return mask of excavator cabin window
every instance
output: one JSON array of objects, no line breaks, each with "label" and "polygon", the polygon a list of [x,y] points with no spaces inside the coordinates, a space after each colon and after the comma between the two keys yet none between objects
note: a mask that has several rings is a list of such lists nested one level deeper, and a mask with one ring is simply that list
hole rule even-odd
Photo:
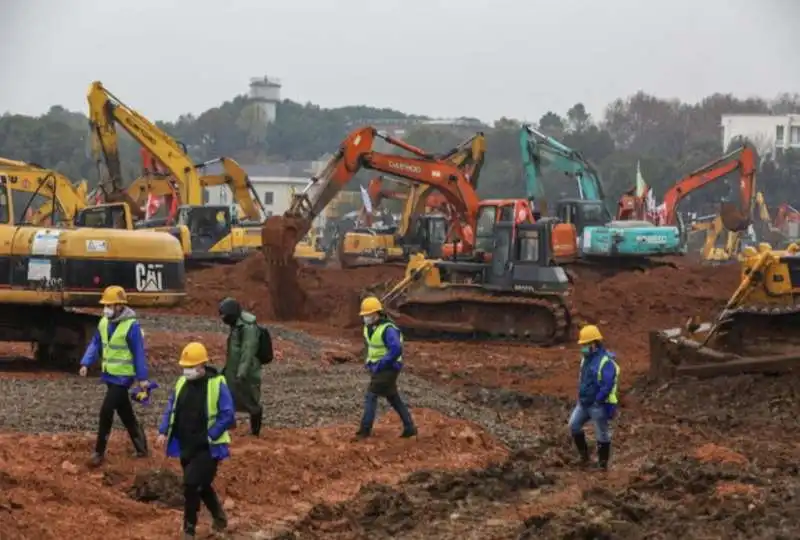
[{"label": "excavator cabin window", "polygon": [[7,189],[5,185],[0,185],[0,223],[7,224],[9,223],[10,212],[9,209],[9,202]]},{"label": "excavator cabin window", "polygon": [[539,231],[525,231],[519,233],[517,260],[521,262],[528,262],[535,263],[539,261],[540,249],[540,238]]}]

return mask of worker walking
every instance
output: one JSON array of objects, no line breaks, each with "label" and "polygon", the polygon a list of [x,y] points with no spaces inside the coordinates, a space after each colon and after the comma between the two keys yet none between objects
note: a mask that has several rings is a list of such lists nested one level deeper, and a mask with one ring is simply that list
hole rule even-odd
[{"label": "worker walking", "polygon": [[149,386],[143,334],[134,311],[129,307],[125,290],[119,286],[109,286],[104,290],[100,302],[103,306],[103,315],[99,323],[97,331],[90,342],[81,361],[80,376],[85,377],[90,366],[101,356],[102,362],[101,380],[107,385],[106,393],[100,409],[98,431],[94,454],[91,459],[91,464],[96,467],[103,462],[113,424],[115,410],[126,428],[133,443],[136,457],[146,457],[148,453],[146,436],[134,413],[129,391],[136,381],[144,390]]},{"label": "worker walking", "polygon": [[590,452],[583,429],[584,425],[591,420],[594,424],[598,455],[597,468],[607,470],[611,447],[611,422],[615,415],[618,402],[619,367],[615,360],[615,355],[604,348],[602,333],[596,325],[587,325],[580,329],[578,343],[581,347],[581,357],[578,400],[569,420],[569,428],[583,464],[588,464],[590,460]]},{"label": "worker walking", "polygon": [[251,313],[244,311],[238,301],[230,297],[222,300],[219,306],[219,313],[224,323],[230,327],[230,331],[227,342],[227,357],[223,372],[232,393],[237,412],[249,413],[251,434],[258,437],[262,426],[263,410],[261,404],[261,385],[262,369],[259,354],[261,331],[257,324],[256,317]]},{"label": "worker walking", "polygon": [[212,515],[212,529],[218,532],[227,528],[227,518],[213,485],[219,462],[230,456],[229,449],[231,437],[228,431],[235,421],[235,411],[232,397],[224,378],[217,369],[210,365],[206,347],[197,341],[185,345],[178,362],[184,372],[178,379],[163,414],[156,443],[160,448],[166,444],[167,457],[179,458],[183,471],[184,495],[185,499],[183,527],[185,539],[195,538],[198,514],[202,502]]},{"label": "worker walking", "polygon": [[375,297],[366,297],[361,304],[360,314],[364,323],[363,334],[367,349],[365,367],[371,374],[370,384],[366,393],[363,416],[356,438],[370,437],[377,410],[378,397],[384,397],[399,416],[403,425],[401,437],[408,438],[416,435],[417,431],[410,412],[398,391],[397,382],[403,363],[402,353],[403,345],[402,334],[395,324],[385,315],[380,300]]}]

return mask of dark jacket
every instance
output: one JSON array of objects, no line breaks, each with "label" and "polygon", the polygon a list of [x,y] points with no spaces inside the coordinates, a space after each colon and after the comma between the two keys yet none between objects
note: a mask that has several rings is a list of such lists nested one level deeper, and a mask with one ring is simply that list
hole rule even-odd
[{"label": "dark jacket", "polygon": [[[403,353],[401,333],[396,327],[387,327],[383,334],[383,342],[387,349],[386,353],[377,363],[364,365],[371,373],[370,385],[368,391],[383,397],[398,394],[397,381],[403,363],[398,361]],[[374,324],[367,326],[368,335],[372,334],[379,325],[391,321],[387,317],[383,317]],[[367,351],[369,346],[365,339]]]},{"label": "dark jacket", "polygon": [[255,316],[248,312],[242,312],[240,318],[231,329],[228,337],[226,362],[223,372],[228,380],[245,380],[255,382],[260,382],[262,369],[258,356],[260,333]]},{"label": "dark jacket", "polygon": [[167,445],[167,456],[187,458],[194,453],[208,447],[212,456],[219,461],[230,456],[228,444],[208,444],[208,439],[216,439],[233,426],[235,418],[233,399],[226,383],[221,385],[217,408],[217,418],[213,426],[208,426],[208,410],[207,399],[208,379],[219,375],[219,371],[212,366],[206,365],[206,374],[203,378],[187,381],[176,403],[174,389],[170,394],[159,428],[159,433],[164,435],[168,433],[171,414],[175,408],[175,419],[172,432]]}]

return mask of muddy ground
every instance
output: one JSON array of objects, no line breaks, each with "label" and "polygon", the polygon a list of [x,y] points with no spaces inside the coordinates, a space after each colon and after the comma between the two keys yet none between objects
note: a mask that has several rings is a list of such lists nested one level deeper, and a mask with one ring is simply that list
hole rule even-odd
[{"label": "muddy ground", "polygon": [[[347,272],[310,269],[300,276],[315,307],[300,321],[271,325],[279,358],[265,370],[263,393],[268,428],[257,441],[246,434],[244,423],[235,430],[234,457],[220,469],[219,487],[233,521],[229,538],[574,538],[799,538],[800,520],[794,515],[800,496],[796,440],[800,378],[796,375],[664,381],[647,381],[647,330],[679,325],[689,315],[710,315],[724,302],[738,279],[737,268],[708,269],[679,262],[680,267],[609,277],[594,269],[579,269],[573,300],[581,318],[601,325],[623,368],[624,402],[616,428],[612,470],[607,475],[578,469],[565,429],[575,390],[577,351],[573,345],[541,349],[503,343],[409,342],[402,386],[420,426],[418,439],[399,440],[400,425],[393,413],[382,415],[373,441],[353,442],[367,376],[356,359],[359,347],[358,325],[350,315],[362,286],[399,277],[398,268],[374,268]],[[0,363],[0,528],[0,538],[174,538],[179,530],[181,494],[177,465],[156,454],[147,460],[132,460],[124,431],[114,431],[108,463],[100,470],[87,469],[102,386],[74,375],[36,372],[25,359]],[[265,320],[269,310],[259,299],[256,262],[227,269],[227,287],[218,268],[191,275],[191,301],[177,313],[141,313],[156,381],[168,387],[177,373],[174,361],[186,341],[203,339],[219,364],[223,356],[226,334],[214,316],[218,299],[230,293],[243,299]],[[151,406],[138,408],[152,436],[166,393],[158,390]],[[4,345],[0,356],[26,356],[25,346]],[[208,529],[206,514],[201,517],[201,539]]]}]

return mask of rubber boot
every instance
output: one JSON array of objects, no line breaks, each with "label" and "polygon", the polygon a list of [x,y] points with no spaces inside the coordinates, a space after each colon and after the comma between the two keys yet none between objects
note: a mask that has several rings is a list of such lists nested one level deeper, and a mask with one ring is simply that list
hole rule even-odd
[{"label": "rubber boot", "polygon": [[91,457],[89,461],[89,466],[93,468],[98,467],[104,463],[104,455],[97,452],[94,452]]},{"label": "rubber boot", "polygon": [[148,443],[143,427],[138,423],[134,431],[130,433],[131,439],[133,443],[135,451],[134,456],[138,458],[144,458],[149,456]]},{"label": "rubber boot", "polygon": [[585,465],[589,463],[590,459],[590,454],[588,445],[586,439],[585,434],[581,432],[577,434],[573,434],[573,438],[575,445],[578,450],[581,461],[581,465]]},{"label": "rubber boot", "polygon": [[215,491],[209,494],[204,494],[203,501],[212,516],[212,530],[216,532],[221,532],[227,529],[228,523],[227,517],[222,505]]},{"label": "rubber boot", "polygon": [[610,456],[611,446],[611,442],[597,444],[598,450],[598,459],[597,468],[601,470],[607,470]]},{"label": "rubber boot", "polygon": [[258,437],[260,434],[261,428],[262,426],[263,412],[259,411],[260,412],[250,415],[250,427],[252,435]]},{"label": "rubber boot", "polygon": [[402,438],[410,438],[416,436],[418,432],[415,426],[412,426],[408,428],[404,428],[400,436]]}]

